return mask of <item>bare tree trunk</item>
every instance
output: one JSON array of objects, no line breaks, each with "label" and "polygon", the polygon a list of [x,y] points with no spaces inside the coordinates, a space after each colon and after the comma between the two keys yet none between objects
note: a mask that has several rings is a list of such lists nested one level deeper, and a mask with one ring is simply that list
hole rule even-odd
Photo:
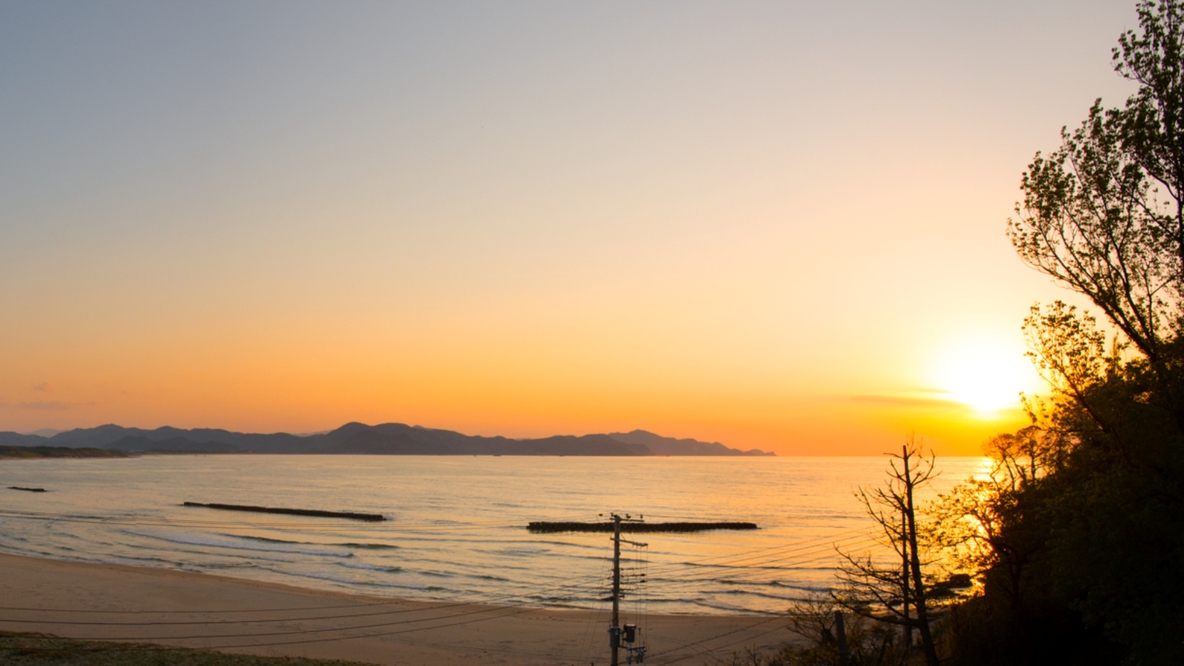
[{"label": "bare tree trunk", "polygon": [[907,547],[911,556],[910,561],[913,590],[913,602],[916,613],[916,621],[921,637],[922,646],[928,666],[940,666],[930,628],[926,603],[925,585],[921,577],[921,567],[918,549],[914,497],[914,484],[910,465],[912,453],[907,444],[903,447],[904,486],[905,494],[905,511],[907,526]]},{"label": "bare tree trunk", "polygon": [[911,560],[908,541],[904,538],[908,533],[908,516],[906,508],[901,511],[901,528],[902,566],[901,579],[904,645],[906,649],[912,647],[912,624],[910,620],[909,606],[910,602],[910,574]]},{"label": "bare tree trunk", "polygon": [[[926,459],[910,436],[899,455],[893,455],[887,483],[878,488],[860,488],[856,494],[881,532],[882,543],[892,548],[900,558],[892,563],[878,561],[869,553],[857,555],[839,551],[847,562],[838,572],[843,589],[832,596],[836,602],[851,612],[881,623],[899,626],[902,631],[905,651],[911,649],[914,632],[920,636],[920,646],[928,666],[940,666],[930,626],[930,611],[919,543],[915,499],[915,490],[926,485],[934,474],[932,458]],[[897,598],[903,602],[897,607]]]}]

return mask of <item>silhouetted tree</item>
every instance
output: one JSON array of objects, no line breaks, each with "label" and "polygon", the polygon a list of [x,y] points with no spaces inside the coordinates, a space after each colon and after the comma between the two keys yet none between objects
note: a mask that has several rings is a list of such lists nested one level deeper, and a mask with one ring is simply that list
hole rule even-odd
[{"label": "silhouetted tree", "polygon": [[916,630],[920,637],[920,647],[929,666],[938,666],[939,662],[932,633],[930,593],[918,535],[920,531],[916,499],[917,491],[926,486],[934,474],[933,456],[925,457],[914,439],[910,436],[899,455],[894,454],[890,462],[887,483],[875,488],[860,488],[857,495],[876,525],[879,540],[896,554],[894,560],[886,561],[872,553],[856,554],[839,552],[846,560],[839,573],[840,589],[834,596],[837,603],[852,613],[883,623],[901,626],[905,637],[904,646],[910,648],[912,631]]},{"label": "silhouetted tree", "polygon": [[[842,665],[838,631],[836,629],[836,611],[842,612],[842,607],[830,598],[821,597],[792,603],[787,613],[790,629],[802,639],[770,654],[762,654],[753,647],[733,654],[732,666],[838,666]],[[844,617],[844,630],[849,666],[905,666],[910,655],[899,639],[899,634],[895,627],[858,615],[847,613]]]},{"label": "silhouetted tree", "polygon": [[1009,235],[1021,259],[1090,299],[1144,356],[1177,421],[1184,425],[1184,396],[1174,389],[1181,370],[1178,334],[1184,324],[1184,64],[1184,8],[1178,0],[1144,0],[1137,5],[1142,33],[1126,32],[1113,52],[1116,72],[1140,86],[1122,108],[1106,109],[1098,99],[1081,126],[1073,131],[1062,129],[1062,146],[1047,156],[1038,153],[1022,179],[1023,200],[1016,207],[1017,217],[1009,221]]},{"label": "silhouetted tree", "polygon": [[1062,131],[1062,146],[1047,156],[1038,153],[1022,179],[1023,196],[1008,232],[1019,255],[1029,264],[1090,299],[1118,332],[1110,346],[1092,317],[1060,302],[1034,310],[1024,324],[1031,357],[1053,391],[1047,402],[1027,401],[1033,426],[992,440],[989,451],[996,463],[990,478],[966,485],[947,496],[941,520],[946,547],[961,550],[964,563],[979,574],[982,595],[957,607],[950,618],[955,663],[1184,664],[1184,169],[1184,2],[1143,0],[1137,4],[1140,30],[1123,33],[1113,54],[1116,72],[1140,86],[1121,108],[1107,109],[1096,101],[1079,129]]}]

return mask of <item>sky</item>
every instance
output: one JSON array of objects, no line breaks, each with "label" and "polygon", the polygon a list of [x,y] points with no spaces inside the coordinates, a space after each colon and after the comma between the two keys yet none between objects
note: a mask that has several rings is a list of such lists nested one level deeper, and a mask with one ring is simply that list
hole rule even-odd
[{"label": "sky", "polygon": [[976,455],[989,436],[1025,425],[1015,395],[1043,390],[1025,357],[1021,323],[1034,302],[1085,302],[1019,262],[1005,234],[1023,172],[1037,151],[1057,148],[1061,127],[1078,125],[1096,97],[1116,107],[1133,89],[1112,71],[1110,55],[1120,33],[1137,27],[1133,2],[1070,0],[975,2],[829,0],[813,2],[348,2],[128,3],[0,2],[0,430],[25,432],[101,425],[214,427],[253,432],[316,432],[351,421],[407,423],[510,438],[642,430],[794,455],[877,455],[913,434],[940,455]]}]

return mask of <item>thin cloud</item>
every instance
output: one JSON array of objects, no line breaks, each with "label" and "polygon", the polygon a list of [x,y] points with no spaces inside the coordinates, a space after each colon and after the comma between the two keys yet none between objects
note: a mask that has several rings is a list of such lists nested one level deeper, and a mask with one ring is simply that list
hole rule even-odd
[{"label": "thin cloud", "polygon": [[52,391],[52,385],[48,382],[42,382],[31,387],[34,391],[44,392],[48,392]]},{"label": "thin cloud", "polygon": [[[961,403],[953,400],[941,398],[896,396],[892,395],[854,395],[847,398],[852,401],[890,406],[909,407],[934,407],[945,408],[962,407]],[[933,393],[945,393],[935,391]]]},{"label": "thin cloud", "polygon": [[94,404],[93,402],[87,403],[73,403],[58,401],[35,401],[29,402],[18,403],[17,406],[24,409],[51,411],[57,411],[73,409],[82,406],[89,406]]}]

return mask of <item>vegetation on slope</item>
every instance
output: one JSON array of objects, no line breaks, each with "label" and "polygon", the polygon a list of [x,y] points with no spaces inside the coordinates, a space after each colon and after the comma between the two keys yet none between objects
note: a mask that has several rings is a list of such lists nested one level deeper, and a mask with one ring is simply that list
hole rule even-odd
[{"label": "vegetation on slope", "polygon": [[46,458],[105,458],[128,457],[128,452],[93,448],[81,448],[46,446],[0,446],[0,458],[19,459]]},{"label": "vegetation on slope", "polygon": [[0,632],[0,662],[12,666],[369,666],[361,662],[311,659],[295,657],[273,657],[220,653],[215,651],[168,647],[157,645],[74,640],[44,634]]},{"label": "vegetation on slope", "polygon": [[[744,655],[745,663],[794,665],[939,663],[967,666],[1017,666],[1042,664],[1175,666],[1184,663],[1184,0],[1141,0],[1137,6],[1140,29],[1123,34],[1113,52],[1115,70],[1139,87],[1120,109],[1094,104],[1080,128],[1063,130],[1060,149],[1036,156],[1021,180],[1023,196],[1007,233],[1023,261],[1086,298],[1101,312],[1102,320],[1062,302],[1035,308],[1023,325],[1033,362],[1052,388],[1048,399],[1027,399],[1032,425],[989,441],[987,449],[995,464],[989,478],[965,483],[933,507],[922,544],[906,542],[901,520],[905,483],[890,484],[884,503],[867,505],[900,556],[916,558],[918,545],[971,575],[979,585],[970,599],[954,600],[932,616],[932,635],[920,637],[923,650],[904,636],[917,625],[925,593],[938,579],[936,572],[884,568],[851,560],[855,583],[830,599],[790,614],[807,643],[772,656]],[[855,639],[840,640],[833,609],[855,611]],[[845,661],[838,647],[848,645]]]}]

